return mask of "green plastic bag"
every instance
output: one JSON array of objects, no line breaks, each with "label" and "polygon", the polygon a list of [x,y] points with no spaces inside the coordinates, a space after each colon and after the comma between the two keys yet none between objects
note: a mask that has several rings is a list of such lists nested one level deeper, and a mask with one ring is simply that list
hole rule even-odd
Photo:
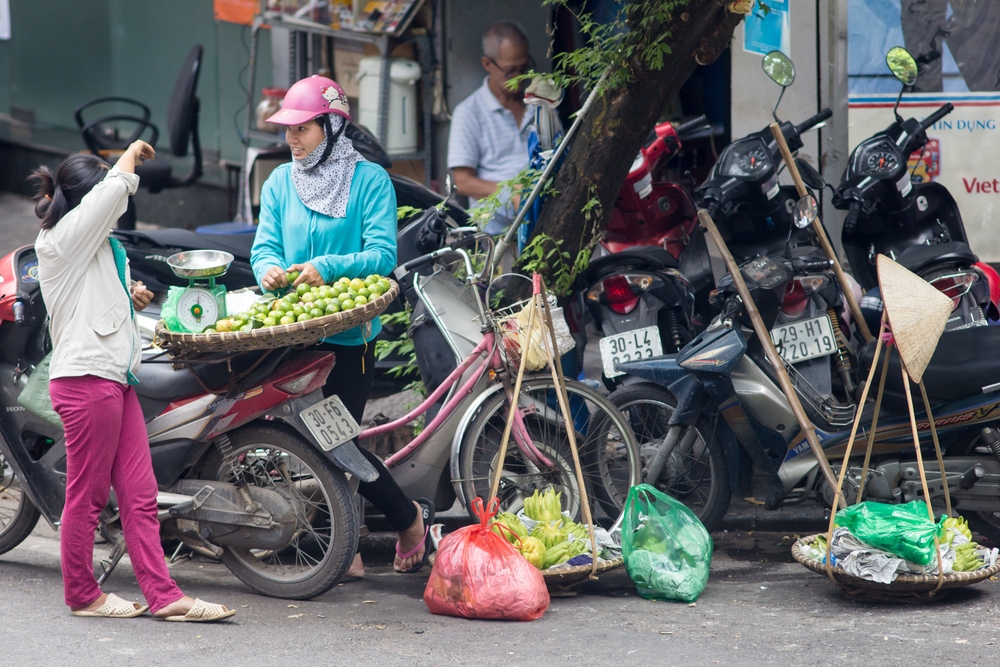
[{"label": "green plastic bag", "polygon": [[865,502],[837,511],[835,524],[849,529],[853,535],[866,544],[891,553],[915,564],[928,565],[935,558],[934,547],[934,537],[940,532],[940,526],[929,518],[926,503],[922,500],[916,500],[900,505],[875,502]]},{"label": "green plastic bag", "polygon": [[622,549],[626,569],[640,595],[648,599],[672,600],[691,602],[697,599],[707,583],[713,548],[712,538],[694,513],[679,501],[645,483],[630,488],[627,499],[623,524]]},{"label": "green plastic bag", "polygon": [[34,414],[44,419],[55,426],[62,427],[61,419],[54,409],[51,400],[49,388],[49,367],[52,354],[50,351],[35,367],[31,373],[24,388],[17,398],[18,403]]}]

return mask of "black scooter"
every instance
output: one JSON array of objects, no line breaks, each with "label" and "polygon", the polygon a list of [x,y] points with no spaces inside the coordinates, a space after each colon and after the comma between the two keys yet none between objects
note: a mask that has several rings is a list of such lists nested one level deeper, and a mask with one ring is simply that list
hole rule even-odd
[{"label": "black scooter", "polygon": [[[906,50],[895,46],[886,57],[889,68],[903,85],[894,108],[895,121],[884,130],[860,143],[850,155],[847,168],[832,200],[836,208],[848,211],[842,231],[842,242],[852,273],[866,291],[878,287],[875,263],[878,254],[885,254],[928,281],[955,300],[955,311],[947,326],[947,330],[988,324],[985,314],[997,318],[996,305],[991,303],[988,274],[996,275],[992,268],[981,263],[968,244],[968,239],[956,201],[942,184],[915,182],[907,165],[908,157],[918,152],[924,160],[923,148],[928,142],[926,131],[954,109],[948,102],[922,121],[915,118],[903,119],[897,110],[904,89],[916,82],[917,64]],[[797,164],[806,181],[818,187],[824,187],[822,177],[810,166],[801,162]]]}]

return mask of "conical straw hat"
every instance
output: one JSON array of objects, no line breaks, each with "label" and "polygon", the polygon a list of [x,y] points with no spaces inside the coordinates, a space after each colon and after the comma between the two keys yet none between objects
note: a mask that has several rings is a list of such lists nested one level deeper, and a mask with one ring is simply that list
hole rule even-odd
[{"label": "conical straw hat", "polygon": [[877,272],[885,312],[904,367],[914,383],[919,383],[926,368],[936,348],[937,343],[953,310],[953,301],[929,283],[881,253],[877,258]]}]

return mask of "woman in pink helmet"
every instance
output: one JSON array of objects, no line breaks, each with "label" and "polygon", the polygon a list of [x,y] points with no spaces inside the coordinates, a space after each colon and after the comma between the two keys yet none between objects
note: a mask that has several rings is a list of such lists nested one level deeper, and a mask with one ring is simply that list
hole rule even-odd
[{"label": "woman in pink helmet", "polygon": [[[383,167],[364,160],[344,134],[350,115],[347,95],[335,81],[318,75],[301,80],[289,88],[280,110],[266,121],[287,126],[285,136],[294,160],[276,168],[262,188],[259,224],[250,258],[256,278],[264,290],[275,291],[288,285],[285,272],[300,271],[293,284],[320,285],[343,277],[362,278],[372,274],[387,275],[396,267],[396,202],[393,186]],[[427,500],[409,501],[378,457],[363,448],[359,448],[380,473],[376,482],[360,484],[358,492],[382,511],[398,533],[396,571],[418,571],[427,560],[426,535],[433,518],[433,504]],[[362,326],[327,338],[318,347],[336,352],[336,364],[323,390],[324,396],[338,395],[354,418],[360,423],[374,376],[374,339],[382,327],[377,317],[367,333]],[[364,570],[358,555],[347,574],[361,577]]]}]

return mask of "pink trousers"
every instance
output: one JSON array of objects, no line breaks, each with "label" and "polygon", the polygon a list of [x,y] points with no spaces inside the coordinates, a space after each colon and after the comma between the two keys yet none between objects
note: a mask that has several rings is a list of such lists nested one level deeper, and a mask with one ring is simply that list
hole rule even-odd
[{"label": "pink trousers", "polygon": [[67,463],[66,499],[61,522],[61,558],[66,606],[85,607],[96,601],[102,593],[95,578],[93,564],[94,536],[100,513],[108,501],[110,488],[115,487],[128,554],[142,592],[152,611],[156,611],[181,598],[183,594],[169,574],[160,540],[156,498],[158,490],[152,467],[148,436],[134,387],[94,376],[51,379],[50,390],[53,406],[63,421],[66,439]]}]

